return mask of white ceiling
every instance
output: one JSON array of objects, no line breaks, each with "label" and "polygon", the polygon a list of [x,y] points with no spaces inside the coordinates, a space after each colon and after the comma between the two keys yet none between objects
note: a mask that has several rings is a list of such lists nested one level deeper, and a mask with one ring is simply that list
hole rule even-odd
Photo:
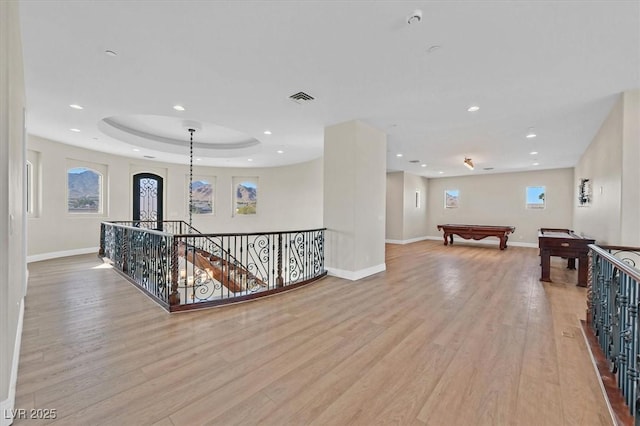
[{"label": "white ceiling", "polygon": [[[248,167],[275,166],[310,160],[322,156],[324,127],[357,118],[388,133],[388,168],[433,177],[487,172],[482,169],[492,167],[498,172],[574,166],[594,136],[621,91],[640,88],[640,1],[374,1],[21,1],[21,8],[29,133],[66,143],[131,157],[154,156],[158,160],[183,163],[189,160],[186,142],[184,155],[165,152],[130,142],[122,142],[99,131],[98,124],[104,117],[159,116],[210,123],[261,141],[259,152],[235,157],[203,158],[199,164]],[[296,104],[287,98],[302,90],[317,99],[305,104]],[[407,24],[407,16],[417,9],[424,11],[421,23]],[[462,166],[465,155],[477,164],[473,173]],[[538,136],[532,140],[524,137],[531,126]],[[473,103],[481,107],[475,114],[466,111]],[[181,104],[187,109],[178,113],[171,106]],[[70,109],[69,104],[81,104],[85,110]],[[107,49],[117,52],[115,58],[104,53]]]}]

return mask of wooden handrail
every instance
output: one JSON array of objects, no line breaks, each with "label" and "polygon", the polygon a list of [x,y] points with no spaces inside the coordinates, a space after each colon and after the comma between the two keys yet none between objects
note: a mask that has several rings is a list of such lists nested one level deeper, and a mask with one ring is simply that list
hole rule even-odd
[{"label": "wooden handrail", "polygon": [[[640,270],[634,268],[614,256],[608,252],[604,249],[594,244],[590,244],[589,248],[599,255],[604,258],[612,264],[617,268],[624,272],[637,282],[640,282]],[[635,248],[627,247],[624,249],[633,249],[633,251],[639,251],[640,253],[640,248]],[[616,246],[609,246],[606,248],[612,247],[617,250]]]}]

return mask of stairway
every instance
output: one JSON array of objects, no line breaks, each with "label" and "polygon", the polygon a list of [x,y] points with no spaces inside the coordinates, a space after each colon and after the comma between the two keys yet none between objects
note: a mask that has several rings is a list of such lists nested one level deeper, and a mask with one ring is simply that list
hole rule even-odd
[{"label": "stairway", "polygon": [[231,292],[236,293],[249,291],[254,292],[258,291],[262,288],[266,288],[268,285],[246,269],[244,266],[232,263],[218,256],[212,254],[202,249],[180,243],[178,247],[178,255],[201,270],[206,271],[209,278],[219,282]]}]

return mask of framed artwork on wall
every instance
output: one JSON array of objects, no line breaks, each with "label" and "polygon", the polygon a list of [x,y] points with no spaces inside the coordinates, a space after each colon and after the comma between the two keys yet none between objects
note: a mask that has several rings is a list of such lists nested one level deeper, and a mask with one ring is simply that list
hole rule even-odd
[{"label": "framed artwork on wall", "polygon": [[233,211],[233,216],[245,216],[257,214],[258,196],[258,177],[233,177],[233,198],[234,202]]},{"label": "framed artwork on wall", "polygon": [[444,207],[448,209],[451,208],[458,208],[459,204],[459,190],[455,189],[446,189],[445,192],[444,199],[445,197]]},{"label": "framed artwork on wall", "polygon": [[590,179],[586,178],[581,178],[578,189],[578,198],[579,206],[582,207],[589,206],[592,201],[592,185]]}]

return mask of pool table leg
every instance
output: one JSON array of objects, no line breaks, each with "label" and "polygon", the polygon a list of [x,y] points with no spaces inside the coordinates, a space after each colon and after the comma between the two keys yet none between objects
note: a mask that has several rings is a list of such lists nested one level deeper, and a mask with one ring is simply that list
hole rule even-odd
[{"label": "pool table leg", "polygon": [[550,253],[542,249],[540,254],[541,260],[541,276],[540,280],[543,281],[548,282],[552,282],[550,278]]},{"label": "pool table leg", "polygon": [[500,237],[500,250],[504,250],[507,246],[507,244],[508,236],[504,235],[506,236]]}]

